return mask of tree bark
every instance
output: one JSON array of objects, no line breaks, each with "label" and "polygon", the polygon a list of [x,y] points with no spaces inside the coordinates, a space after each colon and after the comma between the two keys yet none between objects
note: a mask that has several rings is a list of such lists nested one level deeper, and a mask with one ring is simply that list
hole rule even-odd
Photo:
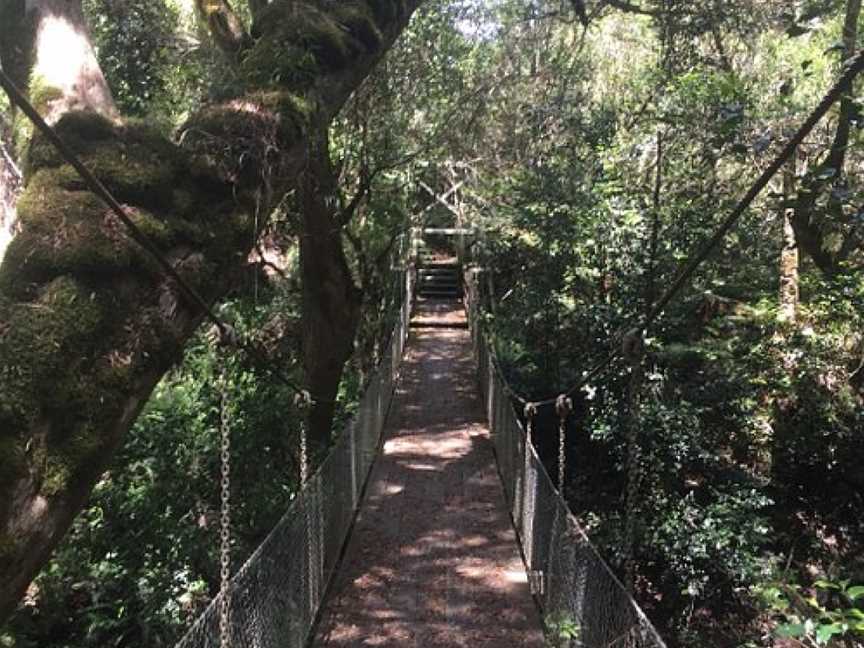
[{"label": "tree bark", "polygon": [[199,14],[207,26],[217,47],[225,53],[232,62],[236,60],[239,54],[251,45],[251,40],[239,18],[227,0],[196,0],[195,4]]},{"label": "tree bark", "polygon": [[[84,186],[74,172],[42,137],[32,140],[25,167],[27,186],[17,205],[22,230],[11,243],[0,270],[0,575],[0,622],[10,614],[22,593],[68,528],[159,379],[176,360],[203,316],[150,259],[126,237],[121,225]],[[65,113],[56,120],[56,131],[108,187],[189,284],[210,302],[224,295],[247,260],[257,226],[264,225],[273,205],[295,186],[304,161],[309,134],[330,120],[399,34],[421,0],[359,0],[355,3],[333,3],[328,10],[284,0],[268,5],[243,60],[244,89],[235,98],[202,108],[187,124],[179,147],[143,126],[117,124],[93,87],[57,86],[78,100],[61,105],[88,110]],[[14,1],[3,3],[3,63],[27,60],[26,50],[10,44],[7,18]],[[67,53],[37,38],[38,50],[29,60],[49,62]],[[56,0],[43,5],[80,11],[80,3]],[[72,28],[73,35],[89,43],[83,30]],[[52,110],[58,97],[55,91],[45,106]]]},{"label": "tree bark", "polygon": [[303,354],[308,389],[315,396],[308,419],[310,451],[320,454],[328,447],[335,408],[335,401],[345,364],[352,355],[359,320],[362,297],[352,278],[344,252],[340,220],[341,213],[338,182],[330,157],[327,133],[324,127],[310,147],[308,165],[301,177],[299,190],[302,225],[300,243],[300,262],[302,279],[303,331]]},{"label": "tree bark", "polygon": [[14,81],[28,94],[31,101],[46,121],[53,123],[72,110],[87,110],[115,120],[118,116],[109,88],[96,59],[80,1],[58,0],[9,0],[0,13],[0,54]]},{"label": "tree bark", "polygon": [[7,247],[16,229],[16,212],[15,207],[23,178],[19,167],[16,161],[16,155],[12,143],[12,130],[11,123],[7,123],[0,115],[0,262],[2,262]]}]

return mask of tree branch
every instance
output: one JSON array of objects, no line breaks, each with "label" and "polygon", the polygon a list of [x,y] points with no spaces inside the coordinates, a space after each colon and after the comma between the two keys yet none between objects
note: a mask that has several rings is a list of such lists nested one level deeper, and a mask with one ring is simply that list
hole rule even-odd
[{"label": "tree branch", "polygon": [[343,227],[348,224],[356,212],[358,208],[370,193],[372,183],[377,174],[379,173],[380,169],[376,169],[371,172],[362,173],[358,189],[347,205],[340,211],[337,220],[338,226]]},{"label": "tree branch", "polygon": [[231,59],[235,61],[241,52],[251,46],[251,38],[234,10],[228,0],[195,0],[196,8],[207,27],[217,46]]},{"label": "tree branch", "polygon": [[262,13],[267,7],[269,3],[268,0],[247,0],[248,6],[253,19],[253,21],[257,20],[261,17]]},{"label": "tree branch", "polygon": [[655,17],[659,15],[659,12],[641,7],[626,0],[605,0],[605,4],[624,12]]},{"label": "tree branch", "polygon": [[255,250],[259,259],[255,265],[263,267],[268,267],[280,276],[285,280],[289,280],[290,278],[288,274],[281,268],[271,261],[267,260],[266,256],[261,247],[261,243],[256,243]]},{"label": "tree branch", "polygon": [[[832,185],[836,186],[843,178],[852,120],[855,110],[850,88],[841,98],[839,116],[835,134],[826,157],[810,174],[798,193],[791,221],[798,243],[808,254],[823,274],[830,277],[841,271],[841,265],[858,246],[858,234],[854,229],[846,236],[837,253],[827,249],[823,228],[824,218],[817,214],[817,201]],[[857,22],[862,8],[862,0],[847,0],[843,30],[844,60],[850,59],[855,53],[857,34]],[[843,220],[843,204],[833,196],[829,195],[826,211],[835,215],[838,222]]]},{"label": "tree branch", "polygon": [[388,242],[384,248],[376,257],[374,261],[374,265],[379,268],[383,262],[389,255],[393,247],[401,234],[398,230],[397,232],[393,233]]}]

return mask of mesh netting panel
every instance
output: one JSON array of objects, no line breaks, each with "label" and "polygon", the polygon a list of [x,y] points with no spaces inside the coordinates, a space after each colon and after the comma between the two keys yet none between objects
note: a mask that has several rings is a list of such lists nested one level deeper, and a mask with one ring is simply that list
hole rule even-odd
[{"label": "mesh netting panel", "polygon": [[[305,645],[350,528],[368,474],[378,450],[381,434],[392,397],[396,375],[407,339],[413,290],[413,272],[404,273],[405,296],[388,348],[366,390],[356,413],[323,463],[291,503],[289,509],[268,536],[233,577],[230,584],[230,623],[232,648],[300,648]],[[217,648],[219,644],[219,597],[217,597],[178,644],[176,648]]]},{"label": "mesh netting panel", "polygon": [[558,646],[577,648],[665,648],[665,644],[643,612],[616,577],[583,531],[558,492],[532,444],[526,442],[526,433],[514,410],[507,388],[473,305],[478,303],[476,285],[470,274],[466,281],[466,299],[480,382],[507,502],[521,543],[533,590],[537,596],[547,630]]}]

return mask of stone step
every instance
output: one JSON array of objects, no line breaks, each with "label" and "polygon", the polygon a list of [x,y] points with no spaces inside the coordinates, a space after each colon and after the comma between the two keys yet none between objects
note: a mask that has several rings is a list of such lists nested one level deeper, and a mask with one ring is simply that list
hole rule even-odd
[{"label": "stone step", "polygon": [[459,277],[459,272],[455,269],[443,267],[439,267],[437,268],[421,268],[417,270],[419,276],[450,276]]},{"label": "stone step", "polygon": [[458,276],[460,274],[458,268],[447,266],[420,266],[417,270],[418,274],[423,275],[437,275],[441,274]]},{"label": "stone step", "polygon": [[434,275],[430,276],[421,276],[418,282],[422,285],[448,285],[457,286],[459,283],[458,277],[438,275]]}]

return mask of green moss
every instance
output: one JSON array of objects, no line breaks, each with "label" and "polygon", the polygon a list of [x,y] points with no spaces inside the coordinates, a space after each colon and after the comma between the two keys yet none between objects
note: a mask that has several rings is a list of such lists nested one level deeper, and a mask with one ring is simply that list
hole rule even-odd
[{"label": "green moss", "polygon": [[50,444],[51,452],[44,452],[41,463],[42,477],[40,493],[47,497],[52,497],[66,490],[76,478],[80,474],[87,471],[90,462],[97,454],[102,444],[102,440],[92,425],[85,423],[68,428],[55,435]]},{"label": "green moss", "polygon": [[[84,154],[92,148],[118,136],[112,123],[102,116],[95,113],[82,111],[76,111],[65,114],[54,127],[55,131],[70,148],[78,154]],[[30,141],[25,158],[25,175],[31,175],[41,168],[52,167],[58,167],[65,164],[65,160],[50,141],[42,134],[37,132]]]},{"label": "green moss", "polygon": [[139,230],[148,240],[161,245],[166,245],[173,241],[177,232],[166,222],[161,219],[154,214],[143,210],[135,210],[129,214]]},{"label": "green moss", "polygon": [[66,142],[103,142],[117,137],[117,131],[113,123],[102,115],[89,111],[73,111],[63,115],[56,125],[55,130]]},{"label": "green moss", "polygon": [[19,201],[18,213],[25,230],[11,242],[7,252],[9,259],[4,267],[14,267],[15,272],[0,272],[0,287],[14,291],[15,287],[10,282],[20,282],[22,275],[34,282],[69,272],[109,273],[130,265],[133,255],[121,225],[110,218],[107,209],[95,195],[85,191],[76,191],[63,188],[64,184],[69,185],[72,171],[68,167],[58,169],[44,169],[38,172]]},{"label": "green moss", "polygon": [[383,38],[379,26],[388,23],[398,10],[399,3],[386,2],[370,5],[361,2],[335,3],[332,9],[325,11],[311,3],[298,2],[293,4],[290,16],[284,15],[285,9],[280,5],[279,13],[268,20],[260,20],[256,28],[261,34],[253,48],[247,53],[242,67],[244,74],[251,82],[263,85],[276,83],[302,90],[309,88],[320,72],[338,70],[349,64],[356,56],[380,49]]},{"label": "green moss", "polygon": [[[149,206],[169,206],[173,195],[173,186],[178,173],[185,163],[185,153],[165,139],[160,133],[140,124],[117,128],[101,116],[88,112],[73,112],[64,116],[56,126],[58,134],[110,191],[123,197],[124,201]],[[65,159],[43,135],[36,135],[29,146],[26,163],[28,175],[32,175],[41,169],[62,167],[66,164]],[[84,183],[70,166],[67,171],[66,187],[84,188]]]},{"label": "green moss", "polygon": [[[32,467],[40,477],[42,494],[52,496],[66,489],[72,480],[89,469],[103,442],[99,434],[99,421],[116,416],[131,382],[131,362],[126,358],[99,358],[95,345],[100,343],[100,332],[110,320],[113,312],[103,297],[72,277],[62,276],[48,282],[33,302],[13,303],[4,297],[0,305],[0,320],[9,322],[9,330],[0,339],[0,381],[4,386],[0,399],[0,472],[4,479],[11,479]],[[29,458],[23,448],[23,440],[30,432],[32,424],[44,417],[54,422],[49,439],[33,439]]]},{"label": "green moss", "polygon": [[72,473],[69,466],[65,463],[54,458],[48,458],[43,466],[43,477],[39,492],[46,497],[52,497],[62,492],[72,480]]},{"label": "green moss", "polygon": [[8,330],[0,339],[0,381],[4,386],[0,398],[0,416],[7,434],[20,435],[43,409],[43,404],[58,400],[55,385],[63,383],[64,377],[75,373],[77,367],[88,352],[87,342],[98,338],[98,332],[106,318],[106,310],[98,297],[74,280],[66,276],[56,278],[44,287],[35,302],[11,303],[7,300],[0,304],[0,321],[8,322]]},{"label": "green moss", "polygon": [[147,146],[132,142],[126,142],[119,148],[113,143],[91,153],[85,160],[90,169],[106,186],[112,193],[122,196],[125,201],[147,206],[158,207],[169,206],[173,195],[173,185],[179,167],[172,160],[160,156]]},{"label": "green moss", "polygon": [[29,95],[30,102],[40,115],[46,115],[49,111],[51,102],[63,97],[63,92],[59,88],[49,85],[44,78],[37,74],[33,74],[28,85]]},{"label": "green moss", "polygon": [[[76,171],[61,159],[51,145],[36,137],[30,151],[31,177],[17,207],[24,231],[8,249],[16,268],[34,281],[66,273],[106,274],[128,267],[143,255],[129,240],[127,231],[101,200],[91,193]],[[118,130],[100,117],[87,113],[71,113],[58,122],[58,130],[87,166],[121,202],[142,207],[127,211],[156,244],[167,244],[183,233],[157,214],[161,211],[173,213],[178,179],[186,165],[186,154],[149,129],[135,125]],[[194,201],[187,192],[183,213],[193,212]],[[0,274],[0,286],[7,286]]]},{"label": "green moss", "polygon": [[280,111],[282,118],[286,125],[296,130],[299,136],[305,133],[314,122],[319,109],[318,103],[313,99],[303,95],[291,93],[286,93]]},{"label": "green moss", "polygon": [[261,38],[252,49],[248,51],[241,65],[241,72],[246,80],[253,85],[266,87],[274,83],[302,89],[310,87],[316,76],[318,68],[315,56],[296,43],[288,42],[280,32]]}]

